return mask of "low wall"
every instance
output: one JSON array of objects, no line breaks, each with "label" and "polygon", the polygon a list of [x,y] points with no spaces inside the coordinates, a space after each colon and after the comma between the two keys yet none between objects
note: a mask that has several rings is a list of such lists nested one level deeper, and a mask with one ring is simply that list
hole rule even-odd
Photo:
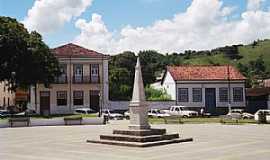
[{"label": "low wall", "polygon": [[[54,118],[50,119],[38,118],[31,118],[30,121],[30,126],[58,126],[65,125],[64,119],[62,118]],[[82,125],[102,125],[104,121],[104,119],[99,117],[95,117],[97,118],[83,118],[82,123]],[[0,128],[4,128],[9,127],[9,124],[7,118],[6,120],[0,121]],[[25,123],[17,122],[16,123],[15,127],[25,126]]]},{"label": "low wall", "polygon": [[[149,108],[158,109],[169,109],[169,107],[175,105],[175,101],[147,101],[148,105],[149,103]],[[128,108],[130,101],[109,101],[108,108],[108,109],[113,110],[128,110]]]}]

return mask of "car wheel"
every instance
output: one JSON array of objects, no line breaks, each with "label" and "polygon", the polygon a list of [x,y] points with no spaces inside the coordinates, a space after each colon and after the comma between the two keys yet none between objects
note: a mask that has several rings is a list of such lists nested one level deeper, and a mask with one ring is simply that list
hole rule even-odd
[{"label": "car wheel", "polygon": [[184,115],[183,118],[188,118],[188,116],[186,115]]}]

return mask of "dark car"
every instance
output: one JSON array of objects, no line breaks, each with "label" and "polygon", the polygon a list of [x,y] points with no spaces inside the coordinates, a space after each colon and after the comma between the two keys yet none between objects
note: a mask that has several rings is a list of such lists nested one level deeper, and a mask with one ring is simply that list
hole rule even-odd
[{"label": "dark car", "polygon": [[0,110],[0,118],[4,118],[10,116],[12,114],[7,110]]}]

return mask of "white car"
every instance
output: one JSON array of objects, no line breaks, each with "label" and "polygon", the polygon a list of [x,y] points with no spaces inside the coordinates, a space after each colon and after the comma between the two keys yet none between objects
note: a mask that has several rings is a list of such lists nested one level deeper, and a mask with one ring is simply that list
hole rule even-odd
[{"label": "white car", "polygon": [[121,120],[125,117],[121,114],[119,113],[114,113],[107,109],[102,111],[102,115],[108,117],[110,119]]},{"label": "white car", "polygon": [[74,114],[87,114],[96,113],[96,111],[90,108],[77,108],[79,109],[75,109]]},{"label": "white car", "polygon": [[180,116],[186,118],[192,117],[196,117],[198,116],[198,112],[196,111],[189,110],[187,107],[183,106],[171,106],[169,110],[165,111],[167,113],[170,115],[176,116]]},{"label": "white car", "polygon": [[164,112],[164,111],[157,109],[152,109],[148,112],[148,116],[150,117],[154,117],[161,118],[170,116],[170,114]]},{"label": "white car", "polygon": [[255,113],[254,118],[257,122],[259,119],[259,115],[258,117],[259,113],[260,112],[264,112],[264,113],[266,116],[267,121],[270,121],[270,110],[259,110]]},{"label": "white car", "polygon": [[21,112],[14,115],[25,116],[32,116],[37,115],[36,111],[31,109],[27,109],[23,112]]},{"label": "white car", "polygon": [[255,116],[251,114],[246,112],[243,112],[243,109],[233,109],[226,115],[228,116],[239,117],[245,119],[253,119],[254,117]]},{"label": "white car", "polygon": [[129,110],[125,112],[124,111],[124,116],[126,119],[130,119],[130,114]]}]

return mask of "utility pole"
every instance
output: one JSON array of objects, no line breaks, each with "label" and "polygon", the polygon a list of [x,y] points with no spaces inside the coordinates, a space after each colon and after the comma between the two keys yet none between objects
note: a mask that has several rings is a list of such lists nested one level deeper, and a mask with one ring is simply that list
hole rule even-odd
[{"label": "utility pole", "polygon": [[230,76],[230,66],[228,63],[227,68],[227,73],[228,87],[228,111],[231,112],[231,91]]}]

